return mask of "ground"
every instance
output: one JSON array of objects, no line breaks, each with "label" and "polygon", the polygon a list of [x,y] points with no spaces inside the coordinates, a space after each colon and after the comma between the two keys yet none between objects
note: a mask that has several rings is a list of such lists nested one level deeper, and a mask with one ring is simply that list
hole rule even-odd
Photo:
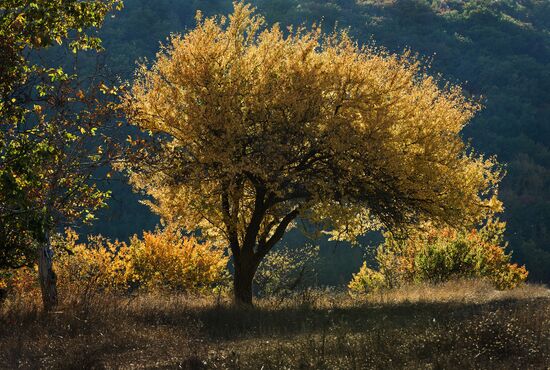
[{"label": "ground", "polygon": [[0,312],[0,368],[21,368],[172,369],[356,369],[405,368],[409,369],[504,368],[540,369],[550,367],[550,292],[543,286],[527,285],[512,291],[498,292],[483,282],[455,282],[437,286],[419,286],[354,298],[343,292],[310,290],[285,298],[258,299],[254,308],[236,307],[223,297],[191,297],[173,294],[141,294],[132,297],[96,296],[84,302],[62,304],[58,311],[45,314],[35,305],[22,299],[5,301]]}]

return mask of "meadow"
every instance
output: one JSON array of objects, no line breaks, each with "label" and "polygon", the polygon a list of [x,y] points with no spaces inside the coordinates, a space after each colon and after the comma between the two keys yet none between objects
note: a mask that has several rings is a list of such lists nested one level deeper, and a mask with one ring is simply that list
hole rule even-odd
[{"label": "meadow", "polygon": [[39,299],[31,296],[7,299],[2,305],[0,320],[0,363],[2,368],[109,369],[377,369],[387,368],[428,369],[476,368],[507,369],[536,369],[547,368],[550,363],[550,291],[542,285],[526,285],[507,291],[498,291],[484,281],[461,280],[435,285],[418,285],[380,292],[359,298],[352,298],[348,293],[331,290],[307,289],[289,296],[257,299],[254,307],[235,306],[227,296],[191,296],[159,293],[130,296],[99,294],[88,300],[80,301],[67,297],[54,312],[46,313],[41,309]]}]

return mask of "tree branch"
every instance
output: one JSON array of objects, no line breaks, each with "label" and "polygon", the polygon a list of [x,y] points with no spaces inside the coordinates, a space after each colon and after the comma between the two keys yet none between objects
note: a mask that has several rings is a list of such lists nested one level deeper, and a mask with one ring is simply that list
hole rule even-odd
[{"label": "tree branch", "polygon": [[266,192],[265,188],[261,186],[256,186],[256,195],[254,205],[254,209],[247,227],[246,230],[242,248],[248,252],[253,252],[253,250],[256,240],[258,234],[267,209],[265,200]]},{"label": "tree branch", "polygon": [[230,246],[232,252],[235,257],[238,258],[240,254],[240,249],[237,230],[237,225],[234,223],[232,221],[235,215],[231,214],[229,199],[229,196],[225,188],[222,193],[222,204],[223,220],[226,227],[229,238]]},{"label": "tree branch", "polygon": [[283,218],[277,227],[274,233],[265,244],[258,246],[258,251],[255,256],[256,256],[258,262],[267,254],[284,235],[288,226],[299,214],[299,209],[297,208],[292,211],[283,217]]}]

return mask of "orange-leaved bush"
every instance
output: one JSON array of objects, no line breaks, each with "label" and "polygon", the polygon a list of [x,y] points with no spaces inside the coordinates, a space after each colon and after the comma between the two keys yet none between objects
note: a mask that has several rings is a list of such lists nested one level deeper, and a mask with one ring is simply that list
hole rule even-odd
[{"label": "orange-leaved bush", "polygon": [[[78,243],[78,234],[69,228],[64,235],[57,235],[52,238],[52,246],[55,251],[53,265],[57,280],[57,287],[61,297],[65,302],[76,303],[88,302],[99,293],[114,292],[124,292],[128,289],[129,263],[129,248],[126,244],[117,241],[113,242],[100,236],[91,236],[87,243]],[[37,266],[9,270],[4,272],[7,294],[22,298],[32,298],[38,296],[40,288],[36,276]]]},{"label": "orange-leaved bush", "polygon": [[457,278],[481,278],[488,279],[499,289],[508,289],[513,288],[526,280],[528,273],[524,266],[511,263],[511,255],[506,252],[506,245],[503,240],[503,235],[505,224],[494,220],[489,220],[481,229],[468,231],[445,228],[429,228],[425,230],[413,232],[406,239],[400,239],[388,233],[385,241],[377,250],[376,261],[378,266],[377,270],[368,267],[365,263],[349,284],[349,288],[352,293],[364,293],[385,288],[393,288],[406,284],[422,282],[437,283]]},{"label": "orange-leaved bush", "polygon": [[87,243],[78,243],[78,236],[73,230],[67,230],[65,236],[56,240],[54,247],[57,253],[54,263],[54,267],[58,280],[58,286],[60,293],[67,297],[79,299],[88,299],[100,292],[121,292],[127,289],[129,258],[129,247],[124,243],[116,241],[113,242],[101,236],[90,236]]},{"label": "orange-leaved bush", "polygon": [[0,270],[0,300],[13,295],[19,298],[25,298],[38,301],[40,297],[40,292],[37,277],[37,267],[31,268],[27,267],[23,267],[18,269],[6,269]]},{"label": "orange-leaved bush", "polygon": [[[100,236],[90,236],[87,243],[79,243],[77,234],[71,230],[67,230],[64,236],[58,236],[53,243],[55,252],[54,263],[61,298],[66,301],[77,302],[87,302],[99,293],[125,293],[132,290],[141,289],[149,291],[166,290],[178,291],[192,294],[209,292],[224,286],[228,278],[227,269],[228,258],[224,253],[224,249],[216,247],[209,243],[202,243],[197,238],[184,236],[181,231],[171,227],[162,230],[158,229],[154,232],[145,232],[142,239],[135,236],[127,243],[109,240]],[[39,289],[35,268],[25,267],[23,268],[3,271],[0,277],[0,287],[10,294],[21,297],[38,297]]]}]

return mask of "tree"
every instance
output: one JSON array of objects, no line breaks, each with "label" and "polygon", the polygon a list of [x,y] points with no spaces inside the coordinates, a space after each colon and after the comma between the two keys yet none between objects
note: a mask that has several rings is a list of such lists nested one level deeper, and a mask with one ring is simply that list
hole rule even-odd
[{"label": "tree", "polygon": [[109,140],[98,131],[113,115],[113,106],[104,97],[114,92],[97,78],[82,81],[76,74],[67,74],[61,66],[50,67],[41,62],[38,52],[66,42],[70,52],[75,54],[80,50],[100,50],[100,40],[91,34],[91,30],[100,27],[107,12],[122,4],[117,0],[62,0],[50,1],[2,0],[0,4],[0,44],[2,69],[0,75],[0,268],[25,266],[38,262],[44,307],[48,310],[57,305],[57,293],[52,265],[52,252],[50,236],[62,222],[92,219],[94,210],[104,205],[108,193],[99,190],[91,178],[111,154]]},{"label": "tree", "polygon": [[234,12],[227,18],[219,17],[204,19],[198,14],[196,28],[182,36],[174,36],[162,50],[151,68],[142,66],[138,71],[132,88],[124,98],[126,113],[130,122],[151,133],[151,137],[135,139],[136,149],[127,168],[133,185],[153,198],[149,205],[168,222],[176,223],[190,230],[200,229],[203,235],[228,246],[232,253],[234,268],[234,292],[236,301],[248,304],[252,302],[252,280],[258,265],[300,216],[337,238],[352,239],[372,228],[400,229],[427,220],[442,224],[459,225],[474,224],[502,207],[495,194],[502,172],[494,159],[476,155],[461,139],[460,132],[478,108],[477,104],[464,98],[459,87],[438,87],[438,81],[425,73],[417,60],[408,53],[398,56],[374,47],[356,45],[344,31],[324,36],[318,28],[289,30],[286,34],[276,25],[265,29],[263,20],[248,4],[234,3]]}]

